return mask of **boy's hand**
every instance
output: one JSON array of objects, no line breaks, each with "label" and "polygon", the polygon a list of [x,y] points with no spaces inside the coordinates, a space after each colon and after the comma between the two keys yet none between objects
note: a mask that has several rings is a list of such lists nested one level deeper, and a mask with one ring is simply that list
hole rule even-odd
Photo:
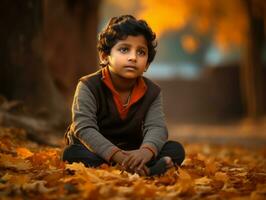
[{"label": "boy's hand", "polygon": [[141,148],[141,149],[130,151],[126,151],[127,155],[128,154],[124,160],[123,159],[122,166],[123,166],[128,169],[129,168],[130,170],[134,170],[138,171],[142,169],[147,162],[150,161],[153,156],[153,153],[149,150],[145,148]]},{"label": "boy's hand", "polygon": [[112,158],[112,162],[113,160],[114,162],[119,164],[122,165],[123,161],[128,157],[128,153],[124,151],[119,151],[115,153]]}]

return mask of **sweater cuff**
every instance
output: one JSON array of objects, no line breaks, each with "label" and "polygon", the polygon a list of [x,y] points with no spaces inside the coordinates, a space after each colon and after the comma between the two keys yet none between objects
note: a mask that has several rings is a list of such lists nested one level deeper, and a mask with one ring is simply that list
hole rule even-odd
[{"label": "sweater cuff", "polygon": [[105,152],[107,152],[104,157],[104,158],[107,162],[111,162],[112,157],[119,151],[121,151],[121,149],[119,149],[119,148],[115,146],[116,147],[112,147]]},{"label": "sweater cuff", "polygon": [[153,153],[153,157],[155,158],[156,157],[158,153],[157,150],[153,145],[149,144],[142,144],[140,148],[145,148],[149,150]]}]

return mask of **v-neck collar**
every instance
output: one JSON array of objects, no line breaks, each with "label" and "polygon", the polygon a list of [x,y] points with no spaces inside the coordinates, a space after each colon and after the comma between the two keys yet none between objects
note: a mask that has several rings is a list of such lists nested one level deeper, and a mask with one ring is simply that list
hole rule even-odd
[{"label": "v-neck collar", "polygon": [[138,78],[131,93],[131,97],[128,105],[124,107],[119,92],[117,92],[115,88],[111,79],[110,73],[108,67],[104,67],[103,69],[102,67],[102,79],[104,83],[110,90],[112,94],[114,102],[119,113],[121,119],[125,119],[129,110],[131,106],[141,99],[143,97],[147,90],[147,86],[143,78],[141,77]]}]

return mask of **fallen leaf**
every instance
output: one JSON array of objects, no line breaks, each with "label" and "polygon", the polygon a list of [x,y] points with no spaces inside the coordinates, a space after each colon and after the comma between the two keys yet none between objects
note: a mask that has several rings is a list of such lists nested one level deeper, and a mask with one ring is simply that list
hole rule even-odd
[{"label": "fallen leaf", "polygon": [[[0,181],[1,199],[5,200],[28,199],[110,199],[116,200],[137,199],[148,199],[169,200],[184,199],[213,200],[220,199],[239,200],[245,199],[258,200],[265,199],[266,193],[265,189],[266,165],[265,159],[266,151],[254,148],[251,152],[249,149],[226,145],[218,146],[197,143],[191,144],[185,144],[185,147],[187,156],[181,167],[177,170],[173,168],[167,171],[164,175],[155,177],[140,177],[139,175],[126,172],[122,173],[118,167],[109,166],[105,164],[97,168],[87,168],[81,163],[65,164],[60,159],[61,149],[41,146],[28,140],[24,131],[13,129],[0,129],[0,174],[1,176]],[[35,149],[34,153],[29,149]]]},{"label": "fallen leaf", "polygon": [[191,176],[184,170],[180,168],[178,169],[179,177],[181,180],[191,180]]},{"label": "fallen leaf", "polygon": [[32,156],[33,154],[29,149],[25,148],[17,148],[16,151],[19,157],[22,157],[20,158],[25,159]]},{"label": "fallen leaf", "polygon": [[86,170],[86,168],[84,164],[80,162],[78,163],[75,162],[71,164],[66,164],[66,169],[72,170],[75,171],[82,171]]},{"label": "fallen leaf", "polygon": [[10,155],[4,154],[0,154],[0,167],[9,168],[11,168],[19,170],[28,170],[32,169],[32,166],[30,162],[26,160],[16,157],[14,157]]},{"label": "fallen leaf", "polygon": [[8,173],[7,173],[1,177],[1,180],[7,181],[11,179],[11,178],[14,176]]},{"label": "fallen leaf", "polygon": [[194,181],[196,185],[207,185],[211,183],[209,182],[213,181],[205,176],[204,177],[196,179]]},{"label": "fallen leaf", "polygon": [[207,160],[206,158],[205,163],[206,168],[205,166],[205,172],[210,175],[211,174],[213,174],[218,171],[218,163],[211,158],[208,159]]},{"label": "fallen leaf", "polygon": [[236,176],[244,177],[249,173],[247,172],[243,172],[241,173],[237,173]]},{"label": "fallen leaf", "polygon": [[229,179],[229,178],[226,173],[222,172],[216,172],[214,177],[215,179],[215,180],[224,182],[224,183],[228,181]]},{"label": "fallen leaf", "polygon": [[11,175],[11,178],[10,176],[8,182],[11,186],[12,185],[18,188],[22,187],[24,185],[30,181],[30,177],[27,175]]},{"label": "fallen leaf", "polygon": [[184,194],[190,192],[192,189],[193,191],[194,183],[192,180],[191,176],[184,170],[180,168],[178,170],[179,175],[179,179],[176,185],[175,184],[176,192],[179,194]]},{"label": "fallen leaf", "polygon": [[256,190],[251,193],[250,198],[252,200],[265,200],[266,198],[266,184],[259,184],[256,186]]},{"label": "fallen leaf", "polygon": [[47,193],[51,192],[55,190],[55,188],[49,188],[45,187],[46,181],[37,180],[39,181],[35,181],[32,183],[26,183],[22,185],[22,189],[27,191],[31,191],[43,193]]}]

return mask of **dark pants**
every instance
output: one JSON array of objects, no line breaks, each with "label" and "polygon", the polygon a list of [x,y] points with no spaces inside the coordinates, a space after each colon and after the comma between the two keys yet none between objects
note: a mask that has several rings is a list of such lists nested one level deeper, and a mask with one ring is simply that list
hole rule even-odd
[{"label": "dark pants", "polygon": [[[78,162],[82,162],[85,166],[92,167],[96,167],[102,164],[107,162],[99,156],[89,150],[82,144],[74,144],[67,146],[64,150],[63,155],[62,157],[63,161],[68,161],[69,163]],[[155,159],[153,159],[147,163],[148,167],[153,165],[161,158],[166,156],[171,157],[172,160],[175,165],[181,165],[185,157],[185,152],[183,147],[180,143],[173,141],[167,141]]]}]

